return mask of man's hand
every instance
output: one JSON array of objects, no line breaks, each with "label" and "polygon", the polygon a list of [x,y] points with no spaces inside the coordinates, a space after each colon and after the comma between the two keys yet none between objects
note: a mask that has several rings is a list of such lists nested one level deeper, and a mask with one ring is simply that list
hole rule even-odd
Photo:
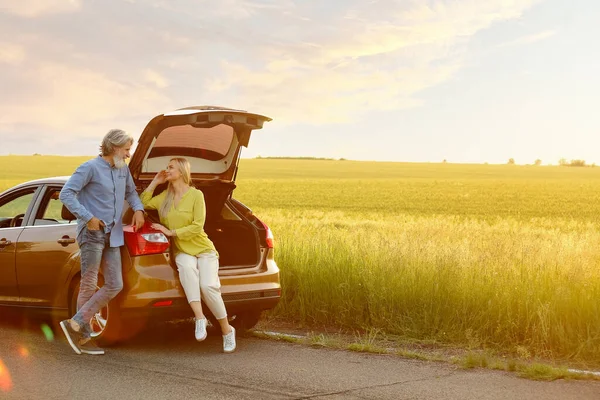
[{"label": "man's hand", "polygon": [[134,213],[132,221],[132,225],[136,231],[143,227],[144,223],[145,223],[144,212],[140,210],[139,210]]},{"label": "man's hand", "polygon": [[101,229],[101,227],[104,227],[105,225],[101,220],[96,217],[92,217],[92,219],[91,220],[87,222],[87,226],[88,230],[93,231],[97,231]]}]

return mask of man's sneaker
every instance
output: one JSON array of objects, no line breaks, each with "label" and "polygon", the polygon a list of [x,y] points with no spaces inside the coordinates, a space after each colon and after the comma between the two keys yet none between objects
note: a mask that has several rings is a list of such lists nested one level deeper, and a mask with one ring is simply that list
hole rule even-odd
[{"label": "man's sneaker", "polygon": [[81,352],[81,353],[85,354],[96,355],[101,355],[105,354],[105,352],[102,348],[98,347],[94,339],[84,339],[84,341],[79,344],[79,348]]},{"label": "man's sneaker", "polygon": [[231,325],[231,332],[225,335],[223,335],[223,350],[225,353],[229,353],[233,352],[236,348],[235,328]]},{"label": "man's sneaker", "polygon": [[59,323],[65,335],[69,344],[75,352],[77,354],[81,354],[81,350],[79,349],[78,345],[83,338],[82,333],[76,331],[71,327],[70,320],[64,320]]},{"label": "man's sneaker", "polygon": [[196,319],[195,322],[195,337],[197,341],[203,341],[207,336],[206,325],[207,327],[207,321],[206,317],[201,319]]}]

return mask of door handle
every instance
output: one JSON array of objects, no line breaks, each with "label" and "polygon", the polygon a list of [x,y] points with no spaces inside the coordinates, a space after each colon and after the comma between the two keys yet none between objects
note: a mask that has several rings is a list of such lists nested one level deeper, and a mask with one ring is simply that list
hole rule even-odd
[{"label": "door handle", "polygon": [[74,242],[77,241],[73,238],[69,238],[68,236],[64,236],[56,241],[64,247],[68,246],[70,244],[76,243]]},{"label": "door handle", "polygon": [[2,239],[0,239],[0,248],[6,247],[7,246],[11,244],[12,243],[11,241],[4,238]]}]

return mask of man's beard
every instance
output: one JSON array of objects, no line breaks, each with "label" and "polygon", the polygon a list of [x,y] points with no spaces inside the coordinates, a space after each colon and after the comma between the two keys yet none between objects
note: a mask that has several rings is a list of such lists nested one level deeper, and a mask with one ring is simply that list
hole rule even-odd
[{"label": "man's beard", "polygon": [[126,166],[126,162],[125,162],[124,158],[121,157],[116,155],[113,155],[113,158],[114,166],[117,170]]}]

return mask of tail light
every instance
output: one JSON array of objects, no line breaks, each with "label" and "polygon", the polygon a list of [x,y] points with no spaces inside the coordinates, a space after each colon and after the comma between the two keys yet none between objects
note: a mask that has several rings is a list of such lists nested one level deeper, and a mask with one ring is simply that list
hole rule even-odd
[{"label": "tail light", "polygon": [[271,230],[265,223],[261,221],[257,219],[260,223],[261,223],[265,230],[266,235],[265,238],[267,248],[271,248],[270,249],[274,248],[274,238],[273,234]]},{"label": "tail light", "polygon": [[274,237],[271,230],[268,226],[265,225],[266,229],[266,243],[268,248],[274,248]]},{"label": "tail light", "polygon": [[172,306],[173,302],[172,300],[163,300],[161,301],[155,301],[157,302],[153,303],[153,307],[167,307]]},{"label": "tail light", "polygon": [[170,244],[168,238],[163,233],[152,228],[150,223],[147,223],[139,230],[134,231],[133,226],[127,226],[123,228],[125,243],[130,253],[130,255],[135,256],[164,253],[168,250]]}]

